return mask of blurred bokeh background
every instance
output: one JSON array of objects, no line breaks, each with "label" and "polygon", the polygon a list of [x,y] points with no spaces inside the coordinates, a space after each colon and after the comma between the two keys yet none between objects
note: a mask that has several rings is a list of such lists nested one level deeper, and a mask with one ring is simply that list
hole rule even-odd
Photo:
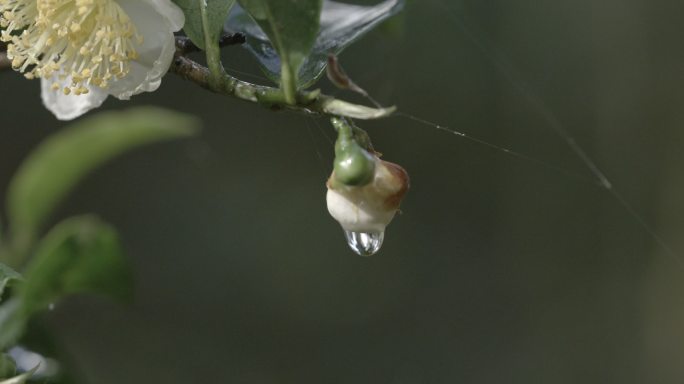
[{"label": "blurred bokeh background", "polygon": [[[331,168],[333,130],[325,119],[267,109],[209,93],[170,74],[157,93],[138,96],[131,102],[107,101],[104,110],[151,104],[195,114],[204,121],[204,131],[197,139],[146,147],[109,164],[83,182],[56,217],[94,211],[119,229],[137,276],[136,301],[130,308],[92,297],[73,298],[44,317],[87,383],[493,383],[681,383],[684,378],[684,127],[684,2],[664,0],[486,1],[413,0],[400,15],[346,50],[340,58],[348,74],[384,104],[397,104],[403,113],[426,119],[540,160],[545,165],[520,159],[401,116],[362,124],[386,159],[404,165],[413,181],[401,215],[390,225],[382,252],[364,259],[348,250],[340,227],[326,212],[324,183]],[[3,71],[0,141],[0,199],[16,166],[39,141],[62,126],[39,103],[39,84]],[[555,121],[572,134],[644,220],[677,252],[669,256],[614,197],[594,184],[593,176],[551,127]],[[246,80],[264,83],[254,60],[239,47],[224,49],[224,63]],[[319,84],[327,91],[360,102],[355,96],[334,90],[325,80]]]}]

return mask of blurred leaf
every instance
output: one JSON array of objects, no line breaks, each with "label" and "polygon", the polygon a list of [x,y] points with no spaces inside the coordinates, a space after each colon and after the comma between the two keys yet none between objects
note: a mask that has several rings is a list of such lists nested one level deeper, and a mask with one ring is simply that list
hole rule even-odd
[{"label": "blurred leaf", "polygon": [[20,342],[23,349],[37,354],[46,359],[46,365],[41,365],[35,375],[42,376],[37,380],[51,384],[71,384],[80,383],[73,374],[79,370],[74,364],[72,355],[65,351],[64,346],[60,343],[56,341],[54,332],[50,331],[49,320],[32,318],[28,325],[25,333],[21,338]]},{"label": "blurred leaf", "polygon": [[55,207],[85,175],[110,159],[128,150],[153,142],[191,135],[195,130],[197,120],[187,115],[158,108],[140,108],[121,112],[112,112],[102,113],[79,122],[49,137],[34,150],[20,167],[10,184],[8,192],[8,215],[11,229],[17,242],[28,242],[32,238]]},{"label": "blurred leaf", "polygon": [[0,351],[16,343],[24,332],[30,319],[35,313],[46,309],[69,294],[82,293],[92,293],[104,295],[122,300],[129,300],[132,295],[132,272],[124,257],[115,229],[92,216],[81,216],[64,220],[53,228],[38,245],[34,258],[27,268],[24,281],[19,287],[14,298],[0,306]]},{"label": "blurred leaf", "polygon": [[22,374],[6,380],[0,381],[0,384],[22,384],[26,382],[35,372],[38,368],[38,366],[36,366],[36,367],[27,372],[26,372]]},{"label": "blurred leaf", "polygon": [[[400,11],[404,5],[404,0],[386,0],[374,6],[365,6],[346,4],[334,1],[324,1],[320,18],[320,30],[311,50],[304,60],[298,72],[298,87],[306,87],[312,85],[322,74],[325,68],[328,53],[338,54],[345,48],[371,30],[384,20]],[[246,42],[243,46],[255,55],[267,76],[277,83],[280,76],[281,66],[278,54],[267,36],[242,8],[235,6],[230,14],[225,28],[246,34]]]},{"label": "blurred leaf", "polygon": [[4,354],[0,353],[0,379],[6,378],[12,376],[16,374],[16,365],[12,359],[8,356]]},{"label": "blurred leaf", "polygon": [[15,298],[4,303],[0,306],[0,350],[3,350],[17,342],[25,330],[29,317],[27,313],[23,312],[20,300]]},{"label": "blurred leaf", "polygon": [[318,34],[322,0],[237,0],[243,9],[252,17],[271,42],[280,60],[280,84],[288,102],[294,103],[296,91],[299,87],[298,74],[304,60],[311,50]]},{"label": "blurred leaf", "polygon": [[8,266],[0,262],[0,299],[1,301],[5,287],[13,280],[21,280],[21,275],[12,269]]},{"label": "blurred leaf", "polygon": [[217,43],[222,30],[223,25],[231,8],[236,0],[173,0],[183,11],[185,15],[185,24],[183,29],[187,36],[201,49],[205,49],[203,25],[200,9],[200,1],[206,1],[208,21],[209,21],[208,30],[213,40]]},{"label": "blurred leaf", "polygon": [[18,296],[22,301],[23,310],[30,314],[48,307],[67,295],[77,293],[96,293],[123,300],[129,300],[132,295],[132,272],[123,254],[116,230],[93,216],[80,216],[65,220],[54,227],[38,245],[34,258],[27,268],[24,282],[19,288]]}]

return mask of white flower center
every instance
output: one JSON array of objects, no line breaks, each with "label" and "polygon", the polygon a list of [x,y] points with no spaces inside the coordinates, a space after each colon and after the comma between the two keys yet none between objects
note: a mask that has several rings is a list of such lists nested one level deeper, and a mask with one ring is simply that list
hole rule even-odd
[{"label": "white flower center", "polygon": [[124,77],[130,70],[130,61],[137,58],[136,46],[142,45],[142,38],[128,16],[115,0],[0,0],[0,25],[3,29],[0,40],[8,43],[7,53],[12,62],[13,68],[23,73],[29,79],[38,77],[48,79],[56,75],[61,81],[71,77],[72,83],[62,87],[58,81],[51,85],[53,90],[61,90],[66,94],[84,94],[89,92],[86,86],[91,84],[105,89],[111,79]]}]

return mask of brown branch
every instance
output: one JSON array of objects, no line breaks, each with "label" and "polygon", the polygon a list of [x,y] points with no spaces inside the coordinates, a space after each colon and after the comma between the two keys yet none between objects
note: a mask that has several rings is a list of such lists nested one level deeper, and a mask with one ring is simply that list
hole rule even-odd
[{"label": "brown branch", "polygon": [[219,82],[211,82],[211,73],[208,68],[184,56],[177,53],[169,69],[169,71],[208,90],[218,94],[228,95],[237,97],[243,100],[265,104],[269,104],[273,107],[284,103],[280,90],[276,88],[252,84],[232,77],[228,75]]},{"label": "brown branch", "polygon": [[176,56],[169,69],[169,72],[176,74],[185,80],[190,81],[206,89],[217,92],[210,86],[209,79],[210,75],[209,70],[205,67],[181,55],[178,55],[178,50]]}]

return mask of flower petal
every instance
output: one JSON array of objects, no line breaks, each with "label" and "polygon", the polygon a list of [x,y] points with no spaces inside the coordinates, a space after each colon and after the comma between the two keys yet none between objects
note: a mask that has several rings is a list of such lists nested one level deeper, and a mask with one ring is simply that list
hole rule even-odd
[{"label": "flower petal", "polygon": [[182,29],[184,25],[185,21],[184,13],[182,11],[176,4],[169,0],[138,0],[144,3],[147,3],[153,7],[156,11],[167,19],[170,23],[171,31],[176,32]]},{"label": "flower petal", "polygon": [[388,210],[381,206],[372,203],[374,197],[368,190],[361,187],[353,187],[340,190],[328,189],[326,196],[327,207],[329,212],[340,224],[344,230],[354,232],[377,233],[384,232],[385,228],[392,220],[397,210],[393,209]]},{"label": "flower petal", "polygon": [[[66,96],[61,90],[67,85],[72,83],[71,77],[60,81],[56,76],[50,79],[41,79],[41,97],[44,105],[49,110],[60,120],[71,120],[76,118],[90,110],[99,107],[109,95],[99,87],[91,86],[87,86],[89,93],[78,95],[71,94]],[[60,89],[56,90],[51,88],[54,83],[60,84]]]},{"label": "flower petal", "polygon": [[375,156],[375,172],[372,182],[362,186],[346,186],[332,181],[335,177],[335,171],[327,183],[328,189],[326,197],[328,211],[340,224],[347,231],[373,233],[383,232],[385,228],[392,220],[399,207],[401,201],[409,187],[408,173],[398,165],[381,160]]},{"label": "flower petal", "polygon": [[173,32],[181,28],[184,21],[184,16],[179,8],[168,0],[119,0],[118,3],[131,19],[144,40],[142,46],[137,50],[138,58],[130,63],[130,72],[124,77],[111,82],[107,92],[120,99],[127,100],[133,95],[156,90],[161,83],[162,78],[168,70],[175,52],[175,41]]}]

